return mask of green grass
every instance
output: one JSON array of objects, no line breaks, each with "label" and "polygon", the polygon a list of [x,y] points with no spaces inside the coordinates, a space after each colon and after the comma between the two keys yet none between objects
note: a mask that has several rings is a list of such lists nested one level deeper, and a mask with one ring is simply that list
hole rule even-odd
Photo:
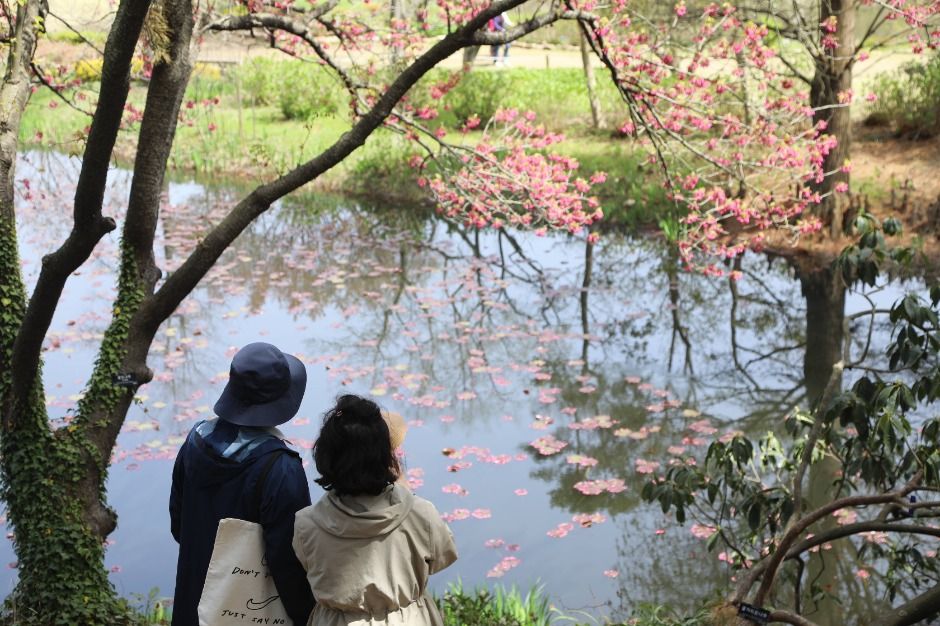
[{"label": "green grass", "polygon": [[[336,96],[322,97],[331,87],[321,68],[314,64],[265,58],[222,70],[200,64],[188,88],[169,166],[173,170],[219,179],[267,180],[286,172],[332,145],[351,125]],[[630,140],[590,129],[590,110],[583,78],[579,70],[512,69],[504,71],[474,70],[439,103],[419,94],[411,96],[414,102],[438,105],[442,115],[430,124],[447,128],[450,141],[472,142],[480,138],[479,131],[464,135],[454,131],[472,110],[489,114],[503,106],[532,111],[555,132],[562,132],[567,138],[554,149],[577,159],[584,179],[601,170],[608,175],[607,181],[593,188],[605,211],[607,227],[654,224],[673,211],[659,185],[658,176]],[[416,183],[416,175],[406,161],[415,152],[412,144],[382,128],[362,147],[316,182],[317,188],[376,197],[391,201],[416,203],[428,200]],[[22,120],[21,139],[26,146],[38,146],[78,155],[83,150],[83,133],[92,118],[67,106],[47,89],[41,89],[33,95]],[[134,157],[135,128],[120,133],[116,150],[118,163],[130,163]],[[128,102],[138,110],[144,109],[145,85],[133,83]],[[617,97],[611,87],[602,93],[605,108],[613,120]],[[80,107],[93,110],[95,83],[90,83]],[[450,75],[441,69],[426,79],[425,87]],[[296,97],[302,91],[313,96]]]}]

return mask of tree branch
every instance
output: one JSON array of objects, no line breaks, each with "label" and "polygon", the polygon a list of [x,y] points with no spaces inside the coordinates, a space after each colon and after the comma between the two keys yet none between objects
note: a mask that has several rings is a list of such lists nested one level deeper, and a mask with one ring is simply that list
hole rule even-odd
[{"label": "tree branch", "polygon": [[[145,303],[140,312],[142,323],[155,331],[164,318],[169,316],[211,267],[219,256],[254,219],[268,209],[273,202],[316,178],[340,162],[361,145],[387,119],[400,99],[429,71],[439,63],[466,46],[473,45],[475,33],[483,28],[489,19],[521,4],[525,0],[501,0],[490,5],[461,27],[445,37],[419,57],[397,77],[367,113],[332,145],[312,159],[300,165],[276,180],[258,187],[236,205],[227,216],[206,235],[186,261],[163,284],[152,299]],[[571,19],[575,12],[555,10],[540,20],[530,20],[512,31],[516,38],[559,19]],[[587,19],[587,14],[576,13]]]},{"label": "tree branch", "polygon": [[777,622],[791,624],[795,626],[818,626],[817,624],[793,612],[778,609],[771,611],[769,619],[770,623]]},{"label": "tree branch", "polygon": [[37,373],[42,344],[68,277],[86,260],[102,237],[115,228],[114,219],[102,217],[103,199],[109,165],[129,88],[131,61],[151,0],[123,0],[118,8],[105,49],[100,95],[86,145],[75,195],[72,231],[59,249],[43,258],[41,271],[13,347],[12,361],[18,364],[12,375],[11,401],[16,405],[25,398]]},{"label": "tree branch", "polygon": [[[336,62],[326,51],[311,32],[308,24],[301,21],[292,19],[286,16],[267,13],[252,13],[247,15],[235,16],[229,16],[210,23],[205,26],[204,30],[219,31],[230,31],[249,30],[253,28],[264,28],[284,31],[299,37],[313,49],[316,55],[338,75],[348,91],[355,96],[356,90],[364,86],[353,79],[346,70],[340,67]],[[328,9],[312,17],[316,18],[326,13]]]},{"label": "tree branch", "polygon": [[871,622],[871,626],[911,626],[925,622],[940,615],[940,583],[902,605],[892,609]]}]

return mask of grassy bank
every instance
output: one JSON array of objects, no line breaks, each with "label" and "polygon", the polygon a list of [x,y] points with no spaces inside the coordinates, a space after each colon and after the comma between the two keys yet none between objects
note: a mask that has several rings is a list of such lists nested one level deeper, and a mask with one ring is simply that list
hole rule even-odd
[{"label": "grassy bank", "polygon": [[[535,585],[527,591],[522,591],[513,586],[508,588],[500,585],[467,589],[459,581],[451,584],[444,593],[436,598],[445,624],[449,626],[565,626],[710,626],[709,612],[704,609],[692,615],[681,615],[664,606],[654,605],[643,605],[634,610],[625,622],[615,622],[588,612],[579,610],[567,611],[555,607],[544,593],[541,585]],[[171,602],[166,598],[161,598],[158,590],[152,590],[146,597],[132,598],[141,616],[141,626],[169,626],[172,615]]]},{"label": "grassy bank", "polygon": [[[351,126],[341,90],[319,65],[297,61],[256,58],[240,66],[198,65],[185,99],[170,165],[173,171],[228,180],[260,181],[279,175],[331,145]],[[501,69],[475,69],[438,103],[441,115],[429,125],[446,130],[454,141],[474,142],[480,135],[474,132],[462,134],[457,130],[471,114],[486,119],[499,108],[511,107],[535,112],[539,121],[567,138],[556,149],[579,160],[584,177],[601,170],[608,174],[607,181],[595,188],[609,217],[608,222],[635,224],[656,223],[668,207],[655,175],[631,142],[606,130],[593,130],[584,78],[579,70]],[[417,176],[406,163],[415,150],[410,142],[386,129],[380,129],[353,155],[314,183],[317,189],[398,202],[423,203],[428,199],[416,182]],[[34,93],[23,120],[21,138],[26,145],[78,154],[82,147],[82,131],[90,122],[90,116],[68,105],[46,88]],[[145,84],[139,80],[133,84],[129,99],[127,131],[121,133],[116,152],[120,161],[130,163],[135,152],[133,119],[144,108]],[[72,98],[78,108],[91,112],[99,67],[91,62],[75,62],[70,70],[86,80],[83,99]],[[613,124],[622,110],[612,87],[600,80],[602,106]],[[436,70],[411,97],[416,106],[431,98],[418,95],[427,85],[445,80],[448,73]]]}]

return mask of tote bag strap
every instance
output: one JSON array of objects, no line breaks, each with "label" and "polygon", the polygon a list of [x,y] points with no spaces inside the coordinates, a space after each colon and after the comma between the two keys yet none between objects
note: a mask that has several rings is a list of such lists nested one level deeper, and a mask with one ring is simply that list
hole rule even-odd
[{"label": "tote bag strap", "polygon": [[261,519],[261,508],[264,486],[274,463],[281,454],[288,451],[281,449],[277,449],[268,453],[266,462],[256,483],[255,488],[253,506],[253,510],[257,511],[259,523]]}]

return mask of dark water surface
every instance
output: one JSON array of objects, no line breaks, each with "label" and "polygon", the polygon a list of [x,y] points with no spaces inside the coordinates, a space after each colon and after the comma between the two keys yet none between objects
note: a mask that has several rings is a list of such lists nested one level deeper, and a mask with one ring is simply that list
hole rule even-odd
[{"label": "dark water surface", "polygon": [[[209,418],[236,348],[251,341],[266,340],[300,356],[308,366],[309,385],[299,416],[282,428],[304,455],[310,479],[317,476],[308,456],[322,413],[341,392],[371,394],[386,408],[404,413],[411,426],[404,448],[412,485],[451,520],[461,560],[433,579],[435,590],[460,579],[466,587],[495,582],[527,588],[538,581],[560,607],[614,616],[644,600],[692,606],[729,581],[731,573],[716,553],[708,553],[696,525],[677,526],[638,498],[644,481],[671,463],[693,463],[714,439],[741,430],[759,434],[775,426],[792,407],[802,402],[805,307],[799,284],[786,264],[751,255],[743,261],[744,278],[737,283],[682,273],[666,248],[654,242],[608,234],[588,253],[585,242],[565,237],[466,232],[406,207],[361,207],[350,201],[308,195],[291,200],[257,221],[223,257],[207,278],[159,332],[149,360],[156,380],[142,388],[118,441],[108,486],[109,500],[121,517],[106,558],[119,592],[172,594],[176,556],[166,511],[172,461],[186,433],[199,420]],[[112,233],[70,282],[47,341],[45,376],[50,415],[59,425],[72,409],[90,371],[95,346],[109,318],[119,234]],[[19,177],[29,180],[29,195],[20,201],[20,240],[28,283],[35,282],[39,258],[66,236],[78,161],[57,155],[29,154],[19,166]],[[171,271],[212,223],[240,197],[234,189],[171,182],[158,235],[161,266]],[[867,294],[850,293],[846,313],[891,305],[904,286],[888,285]],[[127,172],[114,170],[105,212],[120,217],[129,184]],[[2,553],[4,592],[15,584],[15,555],[6,541]],[[864,349],[869,323],[853,321],[853,355]],[[886,327],[875,325],[871,350],[876,352],[889,338]],[[847,565],[846,584],[859,585]],[[311,482],[314,500],[322,492]]]}]

